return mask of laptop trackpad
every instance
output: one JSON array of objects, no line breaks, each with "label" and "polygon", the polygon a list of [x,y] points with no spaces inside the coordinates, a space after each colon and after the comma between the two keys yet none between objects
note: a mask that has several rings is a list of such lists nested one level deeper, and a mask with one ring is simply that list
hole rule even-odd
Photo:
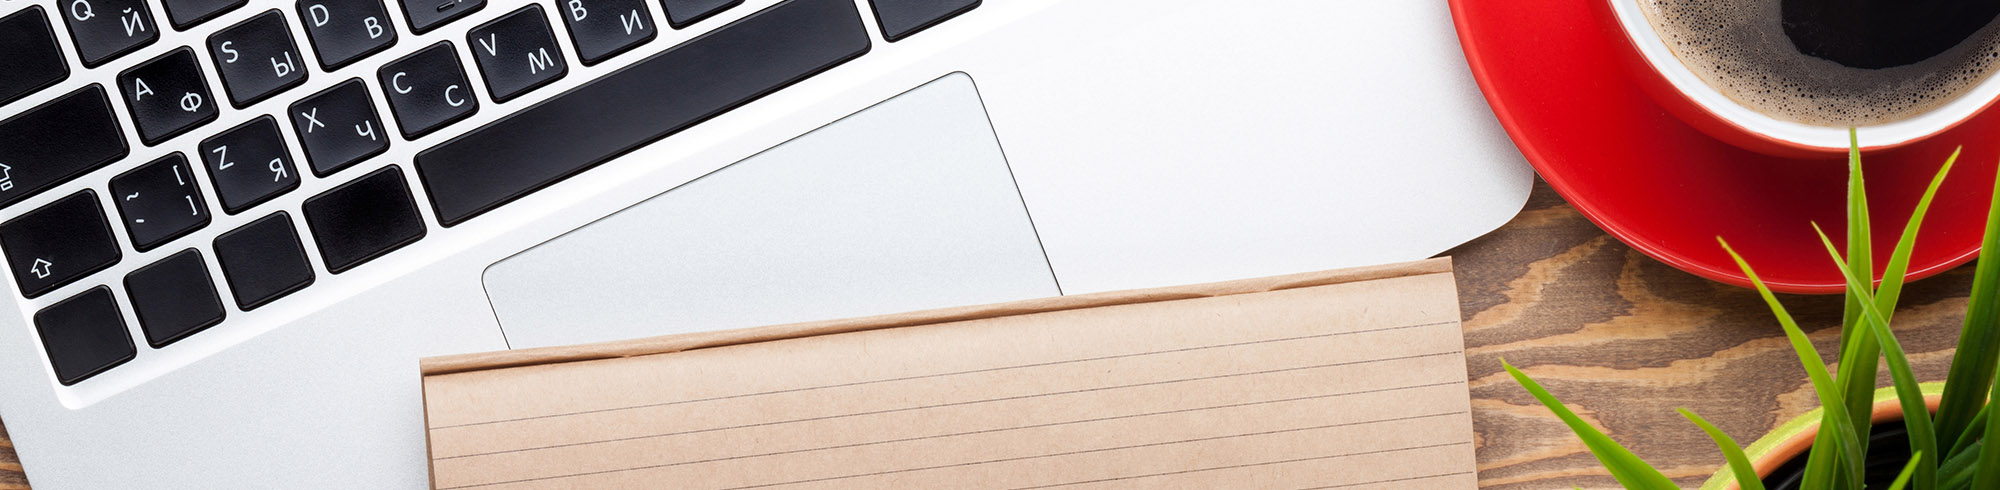
[{"label": "laptop trackpad", "polygon": [[511,348],[539,347],[1004,301],[1059,294],[970,76],[956,72],[490,266],[483,279]]}]

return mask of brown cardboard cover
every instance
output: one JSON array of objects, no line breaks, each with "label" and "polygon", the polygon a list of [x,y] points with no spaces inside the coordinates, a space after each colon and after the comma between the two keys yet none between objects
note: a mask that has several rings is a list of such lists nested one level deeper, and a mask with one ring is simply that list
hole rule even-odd
[{"label": "brown cardboard cover", "polygon": [[422,365],[433,489],[758,488],[1475,488],[1472,434],[1456,296],[1448,258],[1420,262],[1149,290],[1123,291],[870,317],[583,345],[425,359]]}]

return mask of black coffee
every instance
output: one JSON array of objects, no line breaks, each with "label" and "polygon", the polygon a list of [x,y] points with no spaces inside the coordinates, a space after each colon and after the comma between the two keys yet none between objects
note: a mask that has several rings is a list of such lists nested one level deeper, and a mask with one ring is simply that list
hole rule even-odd
[{"label": "black coffee", "polygon": [[2000,67],[2000,0],[1637,0],[1664,42],[1679,60],[1709,85],[1746,107],[1782,120],[1829,127],[1864,126],[1898,121],[1922,114],[1965,94]]}]

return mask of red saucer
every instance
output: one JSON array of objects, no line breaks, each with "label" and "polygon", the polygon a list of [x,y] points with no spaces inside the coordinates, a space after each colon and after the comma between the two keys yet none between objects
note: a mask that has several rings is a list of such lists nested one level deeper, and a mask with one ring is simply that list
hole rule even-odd
[{"label": "red saucer", "polygon": [[[1632,81],[1617,56],[1633,56],[1623,35],[1596,18],[1593,0],[1450,0],[1453,17],[1471,69],[1501,124],[1541,177],[1591,221],[1630,246],[1681,270],[1746,288],[1749,282],[1714,240],[1724,236],[1775,290],[1799,293],[1837,293],[1845,284],[1811,227],[1814,221],[1836,234],[1844,229],[1845,159],[1789,160],[1762,155],[1712,139],[1667,113]],[[1918,143],[1864,157],[1879,271],[1929,180],[1957,145],[1966,148],[1934,203],[1915,248],[1909,275],[1911,281],[1939,273],[1977,257],[2000,153],[2000,112],[1988,109],[1955,128]]]}]

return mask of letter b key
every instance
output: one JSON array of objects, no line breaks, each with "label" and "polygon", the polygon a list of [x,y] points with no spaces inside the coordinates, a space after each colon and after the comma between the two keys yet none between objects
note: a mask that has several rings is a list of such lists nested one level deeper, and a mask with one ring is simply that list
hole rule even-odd
[{"label": "letter b key", "polygon": [[388,48],[396,42],[397,36],[381,0],[306,0],[297,3],[300,18],[322,66],[329,71],[342,67]]}]

